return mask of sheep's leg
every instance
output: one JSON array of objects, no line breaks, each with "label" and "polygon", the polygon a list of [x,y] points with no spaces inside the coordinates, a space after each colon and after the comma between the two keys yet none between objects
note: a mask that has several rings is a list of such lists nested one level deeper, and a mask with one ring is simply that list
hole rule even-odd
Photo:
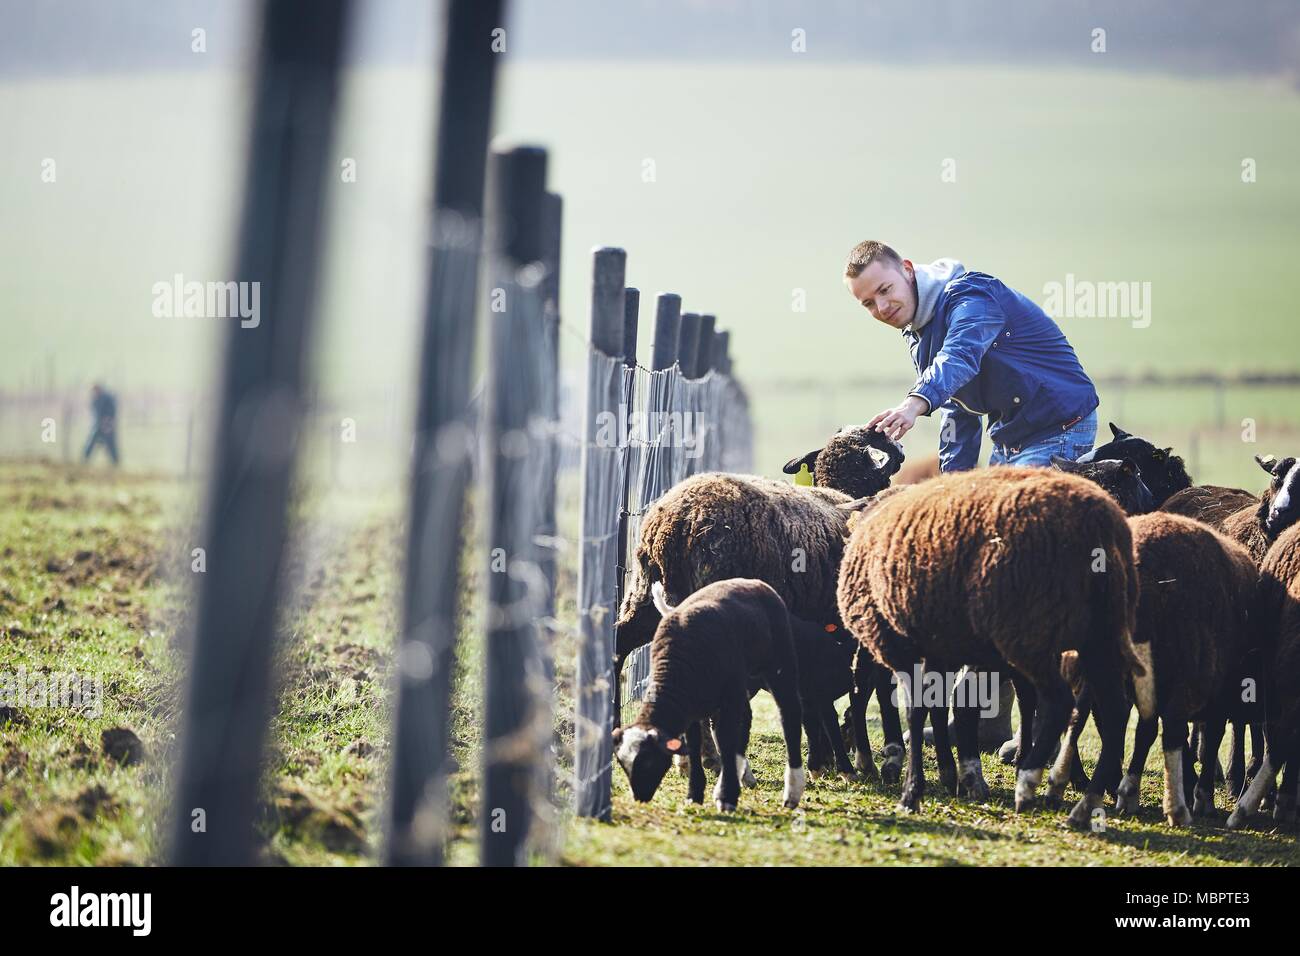
[{"label": "sheep's leg", "polygon": [[787,809],[794,809],[798,806],[804,792],[805,776],[802,760],[801,726],[804,720],[802,703],[799,696],[794,667],[785,667],[773,676],[770,687],[779,711],[787,754],[787,765],[784,773],[783,804]]},{"label": "sheep's leg", "polygon": [[1258,810],[1267,790],[1269,781],[1275,776],[1276,768],[1270,746],[1271,729],[1265,729],[1265,748],[1261,757],[1259,769],[1252,778],[1228,818],[1226,824],[1229,829],[1240,829],[1250,816]]},{"label": "sheep's leg", "polygon": [[[949,708],[946,698],[943,703],[929,708],[929,717],[933,733],[940,782],[949,795],[956,796],[958,784],[957,768],[948,734]],[[914,749],[920,750],[922,739],[913,735]]]},{"label": "sheep's leg", "polygon": [[854,769],[847,752],[842,737],[838,732],[838,722],[833,700],[823,699],[819,703],[807,702],[804,706],[812,706],[818,715],[820,728],[830,740],[837,771],[845,780],[852,780],[854,776]]},{"label": "sheep's leg", "polygon": [[1045,806],[1056,810],[1061,806],[1067,785],[1071,780],[1082,774],[1085,782],[1081,789],[1086,789],[1086,778],[1078,753],[1078,741],[1091,710],[1091,696],[1089,690],[1085,684],[1074,702],[1065,743],[1061,748],[1048,776],[1048,785],[1045,797]]},{"label": "sheep's leg", "polygon": [[1013,765],[1020,771],[1030,751],[1033,739],[1034,720],[1037,698],[1036,690],[1028,680],[1013,674],[1012,680],[1016,695],[1020,719],[1018,742]]},{"label": "sheep's leg", "polygon": [[1069,746],[1073,752],[1070,769],[1070,782],[1079,792],[1086,791],[1090,781],[1079,755],[1078,742],[1091,714],[1092,704],[1091,692],[1085,683],[1076,702],[1076,711],[1072,718]]},{"label": "sheep's leg", "polygon": [[1140,717],[1135,731],[1134,748],[1127,772],[1119,786],[1116,798],[1116,815],[1129,815],[1138,813],[1140,803],[1140,788],[1141,778],[1150,749],[1157,737],[1159,726],[1159,717],[1153,717],[1146,721]]},{"label": "sheep's leg", "polygon": [[[1034,733],[1032,746],[1018,771],[1015,799],[1017,813],[1026,809],[1032,804],[1045,767],[1068,724],[1073,708],[1074,697],[1063,680],[1058,686],[1042,689],[1038,695],[1042,705],[1038,710],[1043,719],[1034,721]],[[1024,735],[1022,730],[1022,749]]]},{"label": "sheep's leg", "polygon": [[1188,749],[1187,724],[1186,715],[1177,713],[1166,713],[1161,716],[1164,765],[1164,788],[1163,809],[1166,820],[1172,826],[1187,826],[1192,822],[1192,816],[1186,804],[1183,777],[1185,769],[1185,756]]},{"label": "sheep's leg", "polygon": [[1214,799],[1216,776],[1218,768],[1217,756],[1226,728],[1226,721],[1220,712],[1207,717],[1201,726],[1199,758],[1200,762],[1200,771],[1193,798],[1193,815],[1199,817],[1214,816]]},{"label": "sheep's leg", "polygon": [[1226,784],[1230,797],[1235,801],[1243,794],[1246,783],[1246,754],[1245,741],[1247,721],[1239,718],[1233,718],[1226,777]]},{"label": "sheep's leg", "polygon": [[808,759],[807,766],[808,776],[813,780],[818,780],[822,775],[827,762],[826,750],[818,716],[814,708],[806,706],[801,706],[802,722],[803,729],[807,736],[808,750]]},{"label": "sheep's leg", "polygon": [[[874,688],[880,713],[884,739],[883,758],[880,772],[882,783],[893,785],[902,777],[902,766],[906,751],[903,741],[903,732],[898,702],[894,693],[894,674],[888,669],[871,662],[870,667],[871,684]],[[866,703],[869,698],[869,690],[868,696],[864,697],[862,711],[865,737],[865,723]]]},{"label": "sheep's leg", "polygon": [[[899,812],[908,813],[919,811],[924,791],[924,776],[921,741],[927,713],[926,709],[913,697],[909,711],[909,729],[913,743],[908,755],[908,770],[901,797],[897,808]],[[914,694],[919,695],[919,688],[914,690]]]},{"label": "sheep's leg", "polygon": [[979,802],[986,802],[989,797],[989,789],[982,773],[979,742],[980,722],[980,709],[977,703],[967,700],[954,709],[956,743],[960,769],[959,793]]},{"label": "sheep's leg", "polygon": [[1101,750],[1097,764],[1086,792],[1069,816],[1069,823],[1078,828],[1087,829],[1095,826],[1094,814],[1100,813],[1104,821],[1104,795],[1115,788],[1120,779],[1128,720],[1131,706],[1116,677],[1113,683],[1099,687],[1094,673],[1089,680],[1093,696],[1093,715],[1101,740]]},{"label": "sheep's leg", "polygon": [[743,757],[743,744],[746,715],[750,708],[748,697],[742,692],[725,695],[721,712],[715,724],[721,770],[714,792],[714,798],[718,811],[729,812],[736,810],[740,792],[739,764]]},{"label": "sheep's leg", "polygon": [[849,707],[846,716],[849,722],[855,752],[854,765],[864,778],[877,782],[881,777],[875,765],[867,732],[866,715],[870,689],[861,689],[856,681],[850,692]]},{"label": "sheep's leg", "polygon": [[701,753],[701,746],[703,735],[699,722],[693,722],[687,729],[687,739],[689,768],[688,791],[688,800],[693,803],[703,804],[706,779]]}]

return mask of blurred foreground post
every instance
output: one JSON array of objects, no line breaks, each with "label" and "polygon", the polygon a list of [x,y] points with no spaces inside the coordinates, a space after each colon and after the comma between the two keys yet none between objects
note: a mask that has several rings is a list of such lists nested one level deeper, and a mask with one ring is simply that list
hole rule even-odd
[{"label": "blurred foreground post", "polygon": [[578,815],[608,821],[611,814],[611,747],[613,680],[615,567],[622,457],[617,425],[622,397],[625,307],[624,300],[626,254],[622,249],[605,247],[594,251],[586,411],[582,455],[581,552],[578,583],[579,647],[576,677],[575,762],[576,811]]},{"label": "blurred foreground post", "polygon": [[201,546],[206,551],[206,573],[199,579],[193,653],[189,671],[171,853],[173,862],[184,865],[240,865],[256,861],[253,826],[271,692],[272,655],[288,498],[300,423],[304,358],[309,343],[322,232],[322,188],[329,159],[347,4],[344,0],[271,0],[264,7],[235,280],[260,284],[260,300],[265,310],[256,326],[228,325],[219,410]]},{"label": "blurred foreground post", "polygon": [[476,287],[481,247],[484,181],[496,64],[490,32],[501,25],[501,0],[450,0],[446,8],[434,179],[434,208],[419,376],[403,603],[403,628],[399,651],[386,857],[389,865],[436,865],[442,862],[447,822],[447,782],[451,683],[459,605],[459,565],[465,492],[476,451],[474,427],[469,418],[470,379],[476,317]]},{"label": "blurred foreground post", "polygon": [[482,863],[491,867],[526,864],[530,832],[546,793],[539,788],[543,748],[550,742],[549,706],[542,703],[550,694],[541,661],[537,624],[543,605],[544,578],[537,557],[536,537],[540,512],[542,428],[533,426],[543,400],[543,223],[547,154],[543,149],[520,147],[492,156],[490,210],[490,283],[494,304],[489,316],[489,346],[484,437],[487,508],[487,626],[485,656],[483,775],[479,821]]}]

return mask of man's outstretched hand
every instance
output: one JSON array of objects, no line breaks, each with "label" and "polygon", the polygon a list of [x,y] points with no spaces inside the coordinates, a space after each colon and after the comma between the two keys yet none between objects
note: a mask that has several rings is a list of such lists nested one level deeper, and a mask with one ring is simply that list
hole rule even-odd
[{"label": "man's outstretched hand", "polygon": [[928,404],[922,399],[916,396],[908,396],[904,401],[894,408],[881,412],[867,423],[867,427],[873,427],[878,431],[885,433],[890,439],[897,441],[912,428],[918,416],[928,411]]}]

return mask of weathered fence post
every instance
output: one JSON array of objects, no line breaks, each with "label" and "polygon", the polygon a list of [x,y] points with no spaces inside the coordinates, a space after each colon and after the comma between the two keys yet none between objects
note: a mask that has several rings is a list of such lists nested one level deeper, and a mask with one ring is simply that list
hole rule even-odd
[{"label": "weathered fence post", "polygon": [[619,437],[609,438],[610,415],[616,423],[619,403],[622,399],[625,251],[606,247],[594,252],[591,315],[591,335],[582,462],[583,471],[579,589],[580,642],[576,674],[575,767],[576,814],[608,821],[611,814],[611,725],[615,715],[611,713],[614,637],[614,582],[621,455]]},{"label": "weathered fence post", "polygon": [[716,331],[714,343],[714,365],[723,375],[731,376],[731,360],[729,352],[730,330]]},{"label": "weathered fence post", "polygon": [[436,865],[442,862],[446,825],[451,683],[459,605],[459,561],[464,497],[476,449],[469,408],[486,160],[497,58],[491,47],[491,32],[501,24],[501,0],[450,0],[445,10],[433,200],[434,208],[420,360],[406,551],[402,631],[399,646],[386,858],[389,865]]},{"label": "weathered fence post", "polygon": [[201,544],[206,552],[206,568],[198,587],[194,649],[187,677],[186,705],[172,835],[172,860],[181,865],[239,865],[255,862],[253,825],[271,697],[272,654],[290,486],[301,415],[304,358],[310,338],[322,230],[323,188],[330,150],[347,7],[345,0],[272,0],[264,8],[235,279],[259,284],[265,311],[257,327],[227,326],[220,404]]},{"label": "weathered fence post", "polygon": [[[559,461],[557,432],[560,415],[559,390],[559,282],[561,255],[563,204],[562,196],[548,192],[544,199],[543,232],[545,276],[543,280],[543,299],[546,353],[543,358],[547,371],[543,378],[545,396],[542,408],[549,425],[548,444],[549,463],[543,477],[538,539],[539,559],[546,584],[544,615],[548,620],[548,627],[553,626],[558,549],[558,529],[556,521],[556,472]],[[549,674],[553,673],[553,662],[549,652],[546,659]]]},{"label": "weathered fence post", "polygon": [[656,314],[652,361],[652,371],[661,371],[670,368],[676,360],[681,321],[681,297],[673,293],[660,293],[656,299]]},{"label": "weathered fence post", "polygon": [[702,321],[702,315],[688,312],[681,315],[677,357],[684,378],[694,378],[695,366],[698,351]]},{"label": "weathered fence post", "polygon": [[713,355],[716,320],[716,316],[709,314],[702,314],[700,324],[700,329],[695,359],[694,378],[700,378],[706,375],[713,367]]},{"label": "weathered fence post", "polygon": [[538,446],[530,424],[542,401],[539,377],[543,316],[541,274],[536,267],[543,257],[542,226],[547,154],[543,149],[522,147],[493,155],[490,213],[492,290],[505,306],[490,313],[490,345],[484,437],[488,518],[487,619],[485,670],[482,804],[478,821],[484,866],[520,865],[525,862],[540,760],[539,744],[549,740],[549,727],[540,727],[541,712],[535,705],[543,679],[536,627],[542,600],[535,540],[540,502],[537,495]]}]

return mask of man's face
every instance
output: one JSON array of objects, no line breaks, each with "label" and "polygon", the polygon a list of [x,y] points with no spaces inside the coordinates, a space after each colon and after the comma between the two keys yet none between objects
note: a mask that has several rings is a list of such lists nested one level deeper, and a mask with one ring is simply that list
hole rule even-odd
[{"label": "man's face", "polygon": [[903,259],[900,266],[878,259],[870,263],[856,278],[845,278],[846,285],[856,300],[871,312],[875,319],[895,329],[904,329],[912,322],[916,311],[916,294],[913,279],[913,265],[909,260]]}]

